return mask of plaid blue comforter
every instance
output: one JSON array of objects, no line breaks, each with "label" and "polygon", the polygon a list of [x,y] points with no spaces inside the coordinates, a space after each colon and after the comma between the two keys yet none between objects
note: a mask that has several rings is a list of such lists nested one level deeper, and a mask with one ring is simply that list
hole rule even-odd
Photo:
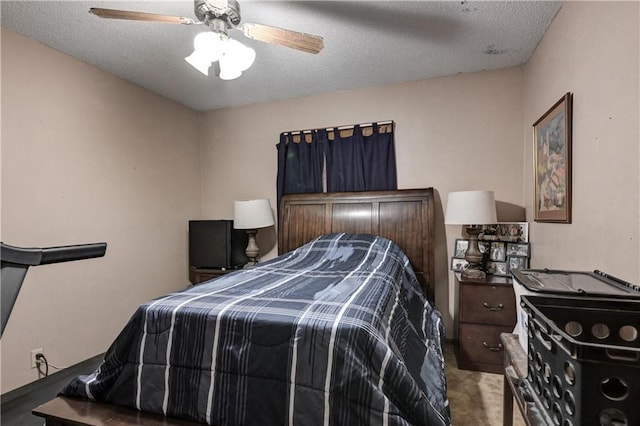
[{"label": "plaid blue comforter", "polygon": [[443,357],[444,328],[440,315],[425,299],[406,255],[391,240],[367,235],[334,234],[320,237],[298,249],[249,269],[238,271],[181,292],[172,293],[141,305],[107,352],[103,363],[93,374],[76,378],[63,389],[62,394],[113,403],[160,414],[218,425],[450,425]]}]

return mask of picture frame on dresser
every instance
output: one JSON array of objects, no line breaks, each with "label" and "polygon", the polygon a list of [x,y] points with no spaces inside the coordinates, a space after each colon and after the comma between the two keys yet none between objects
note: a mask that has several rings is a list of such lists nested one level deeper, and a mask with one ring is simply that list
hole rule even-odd
[{"label": "picture frame on dresser", "polygon": [[533,124],[534,184],[534,221],[542,222],[571,223],[572,185],[572,169],[571,165],[572,155],[572,95],[569,91],[548,110]]},{"label": "picture frame on dresser", "polygon": [[482,225],[483,231],[478,237],[479,241],[495,241],[518,242],[529,242],[528,233],[528,222],[499,222],[495,224]]},{"label": "picture frame on dresser", "polygon": [[456,272],[460,272],[464,269],[469,265],[468,261],[464,259],[453,257],[451,259],[450,270]]},{"label": "picture frame on dresser", "polygon": [[468,248],[469,240],[465,239],[456,239],[455,242],[454,252],[454,256],[453,257],[460,259],[464,259],[467,248]]},{"label": "picture frame on dresser", "polygon": [[506,262],[506,243],[499,241],[495,241],[490,243],[489,256],[489,261],[500,262]]},{"label": "picture frame on dresser", "polygon": [[508,267],[507,262],[489,261],[486,264],[487,274],[498,276],[505,276],[503,277],[509,276]]},{"label": "picture frame on dresser", "polygon": [[490,242],[488,241],[483,241],[479,240],[478,243],[479,251],[483,254],[487,253],[487,257],[490,249]]},{"label": "picture frame on dresser", "polygon": [[525,256],[507,256],[507,272],[510,276],[513,269],[528,269],[528,258]]},{"label": "picture frame on dresser", "polygon": [[506,243],[506,256],[517,256],[530,257],[530,243]]}]

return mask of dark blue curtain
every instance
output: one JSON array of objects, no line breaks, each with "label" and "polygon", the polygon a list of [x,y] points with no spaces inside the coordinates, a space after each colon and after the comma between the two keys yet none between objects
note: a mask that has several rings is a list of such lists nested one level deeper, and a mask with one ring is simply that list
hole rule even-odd
[{"label": "dark blue curtain", "polygon": [[323,191],[323,168],[326,158],[326,182],[328,192],[348,192],[382,190],[397,190],[396,164],[394,144],[393,125],[386,125],[388,131],[382,131],[377,124],[373,122],[371,135],[364,136],[361,126],[355,125],[351,136],[341,136],[339,128],[333,129],[334,139],[330,140],[326,129],[317,129],[307,133],[299,133],[301,142],[294,142],[292,133],[287,132],[280,135],[280,141],[277,147],[278,154],[277,199],[279,212],[281,198],[284,194],[299,193],[314,193]]},{"label": "dark blue curtain", "polygon": [[[292,133],[281,133],[280,140],[277,146],[278,158],[277,192],[278,212],[282,195],[294,193],[314,193],[323,191],[322,178],[324,155],[324,142],[326,138],[326,131],[315,130],[308,134],[300,133],[300,142],[294,142]],[[305,136],[310,137],[310,142],[305,141]],[[324,132],[323,136],[320,132]]]},{"label": "dark blue curtain", "polygon": [[354,191],[397,190],[397,178],[393,132],[380,132],[379,127],[375,122],[372,126],[372,135],[364,136],[360,126],[354,126],[353,135],[347,137],[341,136],[338,129],[334,129],[334,139],[326,141],[325,150],[327,169],[327,192]]}]

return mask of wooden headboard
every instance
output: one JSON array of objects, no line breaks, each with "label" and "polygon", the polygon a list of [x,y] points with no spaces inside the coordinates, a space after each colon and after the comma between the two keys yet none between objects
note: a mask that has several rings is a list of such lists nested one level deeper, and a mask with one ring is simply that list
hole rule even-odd
[{"label": "wooden headboard", "polygon": [[375,234],[392,240],[406,253],[417,275],[425,294],[430,301],[434,302],[434,213],[433,188],[388,191],[298,194],[289,194],[282,197],[278,227],[278,250],[280,254],[296,249],[320,235],[334,233],[350,233]]}]

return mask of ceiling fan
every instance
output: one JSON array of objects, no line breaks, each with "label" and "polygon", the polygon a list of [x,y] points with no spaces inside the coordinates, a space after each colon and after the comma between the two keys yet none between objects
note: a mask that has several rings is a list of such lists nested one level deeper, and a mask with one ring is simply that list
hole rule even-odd
[{"label": "ceiling fan", "polygon": [[313,54],[319,53],[323,47],[323,37],[255,23],[240,23],[241,19],[239,3],[235,0],[194,0],[194,13],[198,21],[184,17],[142,12],[97,8],[89,8],[91,13],[101,18],[129,20],[189,25],[205,24],[211,30],[196,35],[194,42],[194,52],[184,59],[206,76],[212,63],[219,60],[220,70],[219,78],[228,80],[239,77],[243,71],[249,68],[255,58],[255,51],[228,36],[228,29],[240,30],[245,37],[260,41],[283,46]]}]

